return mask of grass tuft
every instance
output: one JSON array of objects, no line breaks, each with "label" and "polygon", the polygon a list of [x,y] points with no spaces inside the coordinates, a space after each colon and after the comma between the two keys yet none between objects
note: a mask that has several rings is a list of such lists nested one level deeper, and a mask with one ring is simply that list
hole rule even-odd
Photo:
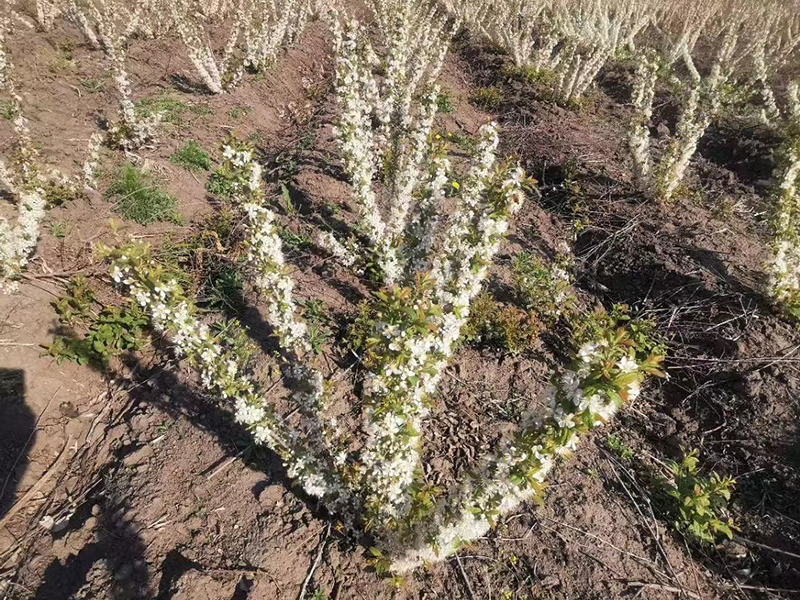
[{"label": "grass tuft", "polygon": [[213,164],[209,155],[195,140],[190,140],[178,151],[171,155],[170,159],[172,163],[190,171],[209,170]]},{"label": "grass tuft", "polygon": [[138,115],[144,118],[160,113],[162,116],[161,121],[165,123],[169,123],[176,126],[180,126],[184,125],[184,118],[187,112],[199,115],[210,114],[208,107],[198,104],[187,103],[172,95],[168,94],[163,94],[159,96],[151,96],[140,99],[135,102],[135,108]]},{"label": "grass tuft", "polygon": [[124,218],[145,225],[158,221],[167,221],[179,224],[182,220],[177,210],[177,198],[159,189],[152,175],[143,171],[130,163],[125,163],[116,174],[112,183],[107,192],[108,199],[116,203],[114,210]]}]

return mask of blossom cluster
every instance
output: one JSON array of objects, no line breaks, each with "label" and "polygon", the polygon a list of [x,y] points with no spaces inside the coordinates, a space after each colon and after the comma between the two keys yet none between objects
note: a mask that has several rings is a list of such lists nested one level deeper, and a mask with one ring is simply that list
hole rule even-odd
[{"label": "blossom cluster", "polygon": [[262,169],[260,165],[255,159],[255,153],[252,146],[231,136],[223,145],[222,152],[222,162],[212,175],[208,185],[209,190],[225,199],[233,199],[237,204],[241,205],[251,201],[262,203],[262,190],[261,185]]},{"label": "blossom cluster", "polygon": [[0,291],[11,292],[16,291],[17,285],[15,281],[9,279],[21,270],[26,264],[29,256],[35,248],[38,240],[40,224],[45,214],[45,202],[40,189],[22,190],[18,196],[16,225],[11,226],[6,219],[0,217]]},{"label": "blossom cluster", "polygon": [[55,2],[51,0],[36,0],[36,15],[37,23],[46,31],[50,31],[54,24],[55,20],[62,12],[61,7],[59,2]]},{"label": "blossom cluster", "polygon": [[16,291],[18,286],[13,277],[20,272],[26,264],[38,241],[41,222],[45,214],[46,204],[43,187],[45,182],[37,166],[38,151],[32,142],[26,119],[22,112],[22,99],[16,91],[10,56],[3,51],[8,22],[7,17],[0,22],[0,60],[4,61],[5,72],[0,74],[4,79],[4,86],[10,97],[10,111],[13,115],[12,125],[16,135],[16,152],[10,168],[0,160],[0,183],[17,201],[16,223],[12,225],[4,218],[0,218],[0,290],[9,293]]},{"label": "blossom cluster", "polygon": [[[666,29],[665,40],[659,57],[654,50],[640,50],[633,92],[634,113],[630,124],[629,143],[635,172],[640,183],[662,201],[673,201],[683,181],[688,167],[700,140],[721,110],[725,85],[731,81],[735,68],[741,61],[748,46],[744,44],[742,34],[747,18],[747,13],[733,10],[728,18],[717,21],[707,32],[708,41],[717,45],[708,75],[702,76],[694,64],[692,53],[703,29],[703,22],[697,22],[696,13],[690,13],[680,21],[684,28]],[[668,140],[666,149],[657,165],[653,166],[650,136],[648,122],[652,116],[656,85],[661,69],[670,74],[672,84],[681,90],[681,106],[675,133]],[[690,80],[684,84],[675,74],[675,64],[681,60]]]},{"label": "blossom cluster", "polygon": [[302,32],[312,12],[312,8],[309,0],[284,0],[280,4],[274,0],[254,0],[252,10],[255,16],[250,22],[249,27],[243,32],[243,63],[249,69],[255,71],[263,71],[271,66],[276,59],[281,48],[292,45]]},{"label": "blossom cluster", "polygon": [[135,150],[156,139],[156,130],[163,117],[163,112],[154,112],[146,117],[137,114],[131,96],[130,82],[125,65],[126,52],[124,37],[112,42],[112,48],[110,49],[113,78],[117,88],[120,116],[119,121],[111,125],[108,132],[108,137],[111,143],[127,151]]},{"label": "blossom cluster", "polygon": [[11,28],[11,19],[9,14],[0,15],[0,91],[3,91],[7,86],[7,82],[10,75],[10,60],[7,54],[6,44],[6,40]]},{"label": "blossom cluster", "polygon": [[233,7],[218,7],[207,12],[219,19],[229,17],[232,11],[232,22],[222,55],[218,61],[211,47],[204,27],[188,0],[180,0],[170,9],[175,27],[185,45],[190,59],[205,85],[213,93],[218,94],[234,88],[242,78],[245,68],[254,71],[263,71],[272,65],[281,49],[295,42],[311,15],[312,6],[309,0],[238,0]]},{"label": "blossom cluster", "polygon": [[16,138],[13,151],[8,164],[0,160],[0,185],[14,198],[16,206],[16,222],[12,224],[5,218],[0,218],[0,291],[13,292],[19,288],[14,279],[26,265],[38,242],[41,223],[46,213],[48,197],[78,196],[78,188],[75,182],[54,168],[41,168],[39,152],[31,137],[27,119],[23,113],[22,98],[17,91],[12,70],[12,62],[5,45],[9,24],[8,15],[0,16],[0,89],[9,95],[8,110],[12,117],[11,122]]},{"label": "blossom cluster", "polygon": [[652,164],[650,146],[650,136],[649,123],[653,113],[653,105],[658,74],[659,64],[657,57],[653,53],[643,52],[639,56],[632,95],[633,115],[630,125],[628,143],[634,165],[634,171],[640,185],[649,185]]},{"label": "blossom cluster", "polygon": [[374,322],[364,390],[368,421],[364,465],[370,465],[366,479],[365,508],[372,511],[368,516],[392,527],[407,514],[412,504],[411,491],[419,470],[419,448],[422,422],[430,410],[426,399],[436,388],[469,316],[469,305],[478,292],[508,227],[508,220],[520,207],[524,199],[525,174],[518,168],[494,168],[497,133],[494,125],[483,126],[471,171],[464,184],[462,194],[440,250],[434,254],[430,276],[417,272],[413,287],[392,289],[382,293],[376,312],[382,316]]}]

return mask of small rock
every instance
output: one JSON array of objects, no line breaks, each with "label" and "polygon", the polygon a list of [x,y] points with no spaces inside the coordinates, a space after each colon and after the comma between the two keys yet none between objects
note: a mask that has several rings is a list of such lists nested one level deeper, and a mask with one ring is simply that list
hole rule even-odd
[{"label": "small rock", "polygon": [[550,589],[560,587],[561,583],[559,577],[556,575],[549,575],[544,578],[541,583],[541,586],[546,589]]},{"label": "small rock", "polygon": [[133,466],[141,464],[148,460],[153,454],[153,450],[151,446],[145,445],[124,458],[122,463],[126,466]]},{"label": "small rock", "polygon": [[96,517],[97,517],[101,514],[102,510],[100,505],[98,504],[94,504],[91,509],[91,514]]},{"label": "small rock", "polygon": [[669,127],[664,123],[660,123],[656,128],[656,137],[660,139],[669,137],[671,134]]}]

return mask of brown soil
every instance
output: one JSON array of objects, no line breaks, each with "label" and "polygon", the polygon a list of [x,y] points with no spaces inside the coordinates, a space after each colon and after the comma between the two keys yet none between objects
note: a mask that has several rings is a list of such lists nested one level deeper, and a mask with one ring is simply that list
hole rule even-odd
[{"label": "brown soil", "polygon": [[[203,397],[188,367],[176,363],[157,343],[101,372],[41,356],[40,345],[51,342],[58,318],[50,303],[61,294],[69,273],[81,271],[111,295],[91,245],[131,237],[155,243],[186,236],[216,205],[204,190],[204,180],[171,164],[168,157],[190,138],[211,150],[231,130],[243,138],[254,133],[269,174],[279,177],[289,156],[296,165],[285,184],[299,215],[285,219],[294,232],[320,226],[340,229],[355,219],[330,137],[335,108],[330,95],[330,44],[323,26],[316,22],[264,78],[248,78],[232,93],[213,98],[190,87],[194,77],[182,47],[174,39],[132,44],[130,67],[136,97],[171,95],[200,110],[186,109],[140,157],[177,197],[186,225],[110,223],[113,207],[100,194],[53,209],[46,220],[67,225],[63,240],[44,232],[18,296],[0,296],[0,482],[0,516],[16,511],[0,531],[0,582],[7,598],[76,599],[295,599],[319,553],[320,560],[307,589],[324,591],[329,599],[418,598],[678,598],[778,598],[792,595],[762,589],[800,590],[800,465],[798,332],[774,313],[766,299],[762,265],[766,257],[765,197],[770,169],[769,139],[720,128],[709,133],[693,166],[691,187],[704,190],[666,207],[645,199],[633,186],[624,141],[626,72],[610,68],[589,106],[576,112],[539,101],[532,86],[498,78],[503,58],[460,38],[441,78],[456,110],[440,117],[441,130],[472,133],[491,116],[501,122],[503,151],[516,156],[539,182],[540,200],[532,199],[515,222],[492,275],[492,285],[502,288],[514,253],[524,248],[552,257],[559,242],[572,240],[575,216],[588,223],[575,242],[579,291],[584,305],[622,303],[655,320],[670,343],[667,381],[650,383],[642,397],[618,418],[613,430],[641,457],[678,457],[681,447],[700,447],[705,466],[738,478],[732,507],[743,543],[705,550],[687,543],[652,511],[641,471],[617,461],[607,450],[604,432],[589,437],[551,476],[544,507],[527,506],[502,521],[496,531],[449,560],[405,577],[399,590],[374,574],[364,555],[364,544],[336,532],[335,521],[293,489],[276,457],[253,447],[226,410]],[[536,397],[565,352],[557,332],[549,332],[535,351],[514,358],[488,347],[466,347],[453,359],[425,433],[425,471],[433,483],[447,486],[510,428],[521,402]],[[14,35],[10,44],[34,140],[41,142],[44,160],[68,173],[77,172],[98,117],[114,115],[114,91],[99,53],[88,50],[72,28],[63,24],[50,34]],[[320,298],[341,321],[351,317],[367,288],[312,250],[302,248],[291,251],[300,298]],[[492,83],[503,89],[503,106],[492,116],[469,103],[472,90]],[[243,317],[255,341],[270,349],[269,332],[252,298]],[[331,372],[348,361],[344,355],[326,347],[325,362]],[[37,525],[46,514],[66,524],[50,533]],[[7,123],[0,122],[0,151],[7,151],[12,140]],[[108,174],[123,157],[105,150],[103,169]],[[338,404],[344,418],[356,409],[345,395]],[[87,79],[105,83],[100,91],[87,92]]]}]

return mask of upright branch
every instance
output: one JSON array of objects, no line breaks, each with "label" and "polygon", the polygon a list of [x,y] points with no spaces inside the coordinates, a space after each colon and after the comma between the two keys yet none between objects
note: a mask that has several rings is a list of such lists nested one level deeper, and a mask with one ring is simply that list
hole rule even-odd
[{"label": "upright branch", "polygon": [[[360,209],[362,232],[367,242],[366,254],[356,248],[346,252],[342,243],[326,235],[319,238],[334,255],[369,254],[373,274],[386,284],[400,283],[406,271],[406,261],[400,250],[410,210],[415,201],[413,192],[419,183],[437,104],[438,86],[434,83],[442,66],[450,35],[446,20],[434,9],[418,12],[409,0],[399,1],[375,4],[375,14],[387,41],[385,77],[377,75],[378,57],[354,19],[346,20],[336,15],[332,23],[337,53],[337,98],[342,110],[336,129],[345,170],[351,181],[354,197]],[[378,181],[382,182],[383,194],[378,193]],[[382,209],[380,205],[388,205],[388,213]]]},{"label": "upright branch", "polygon": [[800,320],[800,83],[792,82],[789,86],[788,115],[783,129],[786,135],[785,142],[777,154],[775,202],[772,221],[773,229],[772,256],[767,266],[770,289],[774,299],[794,319]]},{"label": "upright branch", "polygon": [[40,225],[45,214],[46,202],[44,196],[43,182],[40,176],[37,161],[39,153],[32,142],[27,120],[23,114],[22,101],[15,84],[12,61],[6,45],[10,22],[9,17],[0,17],[0,77],[2,81],[0,92],[5,91],[8,97],[8,111],[12,118],[12,124],[16,137],[15,145],[10,166],[0,159],[0,184],[15,200],[17,211],[16,221],[13,225],[0,216],[0,292],[15,292],[18,286],[14,278],[25,266],[38,241]]},{"label": "upright branch", "polygon": [[[721,12],[718,5],[701,6],[686,6],[686,11],[665,16],[660,29],[662,40],[658,57],[651,49],[640,49],[632,99],[634,113],[629,130],[629,144],[637,177],[642,185],[658,198],[665,201],[674,199],[685,177],[686,171],[702,137],[722,108],[726,85],[735,77],[736,70],[746,53],[747,47],[742,41],[742,33],[750,15],[744,5],[729,6],[726,12]],[[655,168],[651,167],[653,162],[648,124],[652,114],[656,83],[660,75],[668,75],[672,86],[678,91],[681,103],[677,126]],[[693,51],[702,35],[705,41],[716,46],[709,66],[701,73],[695,64]],[[683,80],[677,75],[684,71],[689,79]]]}]

